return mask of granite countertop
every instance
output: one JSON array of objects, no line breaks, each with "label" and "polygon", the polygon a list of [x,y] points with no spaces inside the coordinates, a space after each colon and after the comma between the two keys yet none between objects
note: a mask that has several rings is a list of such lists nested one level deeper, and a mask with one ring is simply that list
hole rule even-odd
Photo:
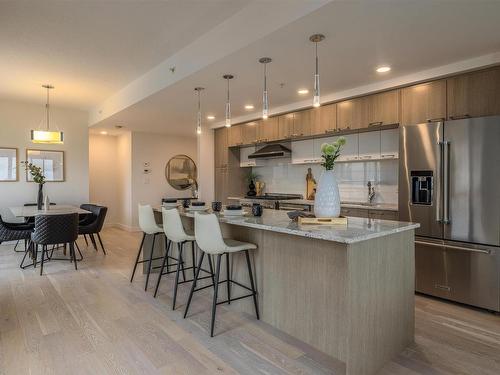
[{"label": "granite countertop", "polygon": [[[398,205],[396,204],[378,203],[368,204],[353,202],[342,202],[341,205],[342,208],[350,208],[378,210],[389,211],[393,211],[398,212]],[[289,200],[283,200],[279,203],[284,203],[301,205],[305,205],[314,206],[314,201],[305,199],[293,199]],[[229,200],[237,200],[250,199],[252,198],[234,197],[228,197]]]},{"label": "granite countertop", "polygon": [[[229,224],[258,229],[330,241],[341,243],[350,244],[385,236],[400,232],[418,228],[420,225],[416,223],[349,217],[347,226],[301,225],[290,220],[284,211],[265,209],[262,217],[247,216],[239,217],[226,217],[218,214],[220,222]],[[183,216],[194,217],[193,213],[181,211]]]}]

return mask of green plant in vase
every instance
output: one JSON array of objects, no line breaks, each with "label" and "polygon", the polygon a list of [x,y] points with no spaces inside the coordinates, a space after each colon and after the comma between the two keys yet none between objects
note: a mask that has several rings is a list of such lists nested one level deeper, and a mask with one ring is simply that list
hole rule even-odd
[{"label": "green plant in vase", "polygon": [[339,137],[336,141],[330,144],[328,143],[322,143],[321,148],[322,158],[323,160],[321,164],[325,169],[322,173],[316,190],[314,209],[315,216],[319,218],[329,218],[338,217],[340,214],[340,195],[336,178],[334,174],[334,170],[335,162],[340,155],[343,147],[346,143],[346,139],[343,137]]},{"label": "green plant in vase", "polygon": [[39,188],[38,190],[37,205],[38,210],[42,210],[43,198],[43,185],[45,184],[46,180],[45,176],[44,176],[42,168],[37,166],[30,162],[24,161],[20,163],[24,165],[26,171],[31,175],[34,182],[38,184]]}]

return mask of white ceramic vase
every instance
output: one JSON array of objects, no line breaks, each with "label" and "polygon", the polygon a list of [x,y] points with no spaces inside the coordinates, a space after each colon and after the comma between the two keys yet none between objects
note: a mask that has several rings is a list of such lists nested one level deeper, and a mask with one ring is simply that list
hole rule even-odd
[{"label": "white ceramic vase", "polygon": [[336,178],[332,170],[324,170],[321,175],[317,186],[314,204],[314,215],[319,218],[334,217],[339,217],[340,213],[340,198],[338,186]]}]

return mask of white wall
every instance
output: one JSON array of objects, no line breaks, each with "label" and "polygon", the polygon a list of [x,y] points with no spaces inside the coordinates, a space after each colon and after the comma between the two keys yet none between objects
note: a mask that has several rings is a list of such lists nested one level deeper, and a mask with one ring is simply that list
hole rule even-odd
[{"label": "white wall", "polygon": [[117,192],[117,186],[113,181],[119,181],[119,171],[117,167],[118,159],[118,136],[113,136],[91,134],[89,137],[89,190],[90,202],[108,207],[106,224],[116,224],[120,222],[120,204],[121,196]]},{"label": "white wall", "polygon": [[132,227],[132,132],[127,132],[117,137],[117,152],[116,156],[117,166],[117,179],[113,180],[108,177],[108,183],[115,187],[118,198],[118,224],[124,229],[130,230]]},{"label": "white wall", "polygon": [[[192,193],[191,190],[178,191],[171,187],[166,180],[165,175],[165,167],[170,158],[178,154],[184,154],[192,158],[196,163],[197,157],[197,141],[195,136],[191,137],[180,137],[147,133],[133,132],[132,138],[132,227],[138,227],[137,212],[138,203],[160,206],[162,198],[169,197],[190,197]],[[149,163],[150,174],[144,174],[144,163]]]},{"label": "white wall", "polygon": [[214,130],[210,129],[203,129],[203,133],[197,138],[198,155],[198,159],[197,163],[198,169],[199,198],[204,201],[208,202],[212,202],[215,196],[214,173]]},{"label": "white wall", "polygon": [[[337,163],[334,172],[338,180],[341,200],[352,202],[366,202],[368,193],[367,182],[371,180],[375,187],[376,195],[373,202],[398,204],[398,160],[385,160],[383,161],[355,162],[347,162]],[[253,171],[260,175],[258,179],[266,184],[264,191],[270,193],[290,193],[306,195],[306,180],[307,168],[311,168],[314,177],[318,183],[323,168],[318,164],[293,165],[276,159],[266,161],[266,166],[253,168]]]},{"label": "white wall", "polygon": [[[45,115],[44,105],[7,100],[0,100],[0,147],[17,147],[20,161],[26,160],[26,149],[65,150],[65,182],[46,182],[44,189],[51,201],[61,204],[73,204],[78,205],[89,201],[89,176],[88,167],[89,163],[88,150],[88,115],[83,111],[51,107],[51,125],[57,125],[64,133],[64,145],[35,145],[30,142],[30,130],[38,128]],[[19,169],[19,182],[0,182],[0,208],[8,207],[36,201],[37,193],[37,184],[26,182],[24,170]]]}]

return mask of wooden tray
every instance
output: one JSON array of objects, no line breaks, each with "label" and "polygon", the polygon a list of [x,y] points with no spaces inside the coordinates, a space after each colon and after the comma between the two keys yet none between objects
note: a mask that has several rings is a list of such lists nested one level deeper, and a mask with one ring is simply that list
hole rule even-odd
[{"label": "wooden tray", "polygon": [[347,225],[347,217],[339,216],[341,217],[331,218],[326,218],[304,217],[299,217],[297,222],[301,225]]}]

